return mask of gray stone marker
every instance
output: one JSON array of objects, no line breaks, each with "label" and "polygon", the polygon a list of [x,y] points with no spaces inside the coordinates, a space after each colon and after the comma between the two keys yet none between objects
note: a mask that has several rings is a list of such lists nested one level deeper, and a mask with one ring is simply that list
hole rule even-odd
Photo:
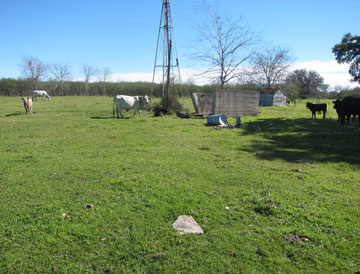
[{"label": "gray stone marker", "polygon": [[192,233],[195,234],[203,234],[204,232],[200,226],[197,223],[192,216],[188,215],[182,215],[177,218],[177,220],[173,223],[173,227],[177,230],[178,230],[180,234]]}]

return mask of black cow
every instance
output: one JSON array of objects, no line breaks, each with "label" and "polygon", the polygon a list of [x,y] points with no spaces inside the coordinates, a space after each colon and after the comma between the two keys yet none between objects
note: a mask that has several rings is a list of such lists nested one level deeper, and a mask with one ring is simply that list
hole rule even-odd
[{"label": "black cow", "polygon": [[[342,101],[338,99],[335,101],[333,101],[334,105],[334,107],[332,107],[336,110],[338,117],[338,122],[342,121],[341,120],[341,103]],[[353,118],[353,121],[356,117],[356,114],[353,114],[352,120]]]},{"label": "black cow", "polygon": [[315,104],[308,102],[307,101],[306,107],[311,110],[312,114],[312,118],[316,119],[316,112],[321,112],[322,110],[323,114],[323,118],[325,118],[326,113],[327,109],[327,104]]},{"label": "black cow", "polygon": [[341,102],[340,110],[340,114],[341,118],[340,120],[342,125],[346,124],[345,123],[345,118],[346,116],[347,124],[349,124],[350,116],[353,115],[359,115],[359,128],[360,126],[360,98],[354,97],[345,97]]},{"label": "black cow", "polygon": [[340,122],[341,118],[341,100],[337,99],[338,100],[334,101],[333,100],[334,106],[333,108],[336,110],[338,117],[338,122]]}]

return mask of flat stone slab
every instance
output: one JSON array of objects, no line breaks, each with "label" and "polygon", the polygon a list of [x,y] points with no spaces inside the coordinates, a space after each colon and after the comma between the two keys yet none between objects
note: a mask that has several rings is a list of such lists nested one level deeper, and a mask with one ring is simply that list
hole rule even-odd
[{"label": "flat stone slab", "polygon": [[203,234],[204,232],[202,229],[194,219],[192,216],[188,215],[182,215],[177,218],[177,220],[173,223],[173,227],[177,230],[178,230],[180,234],[192,233],[195,234]]}]

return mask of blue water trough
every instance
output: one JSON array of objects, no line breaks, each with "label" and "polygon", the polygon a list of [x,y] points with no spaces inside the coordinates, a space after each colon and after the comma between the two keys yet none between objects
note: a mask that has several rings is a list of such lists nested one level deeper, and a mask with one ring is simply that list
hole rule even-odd
[{"label": "blue water trough", "polygon": [[225,115],[221,114],[215,114],[217,115],[212,115],[207,118],[207,121],[208,125],[218,125],[223,126],[228,124],[227,119]]}]

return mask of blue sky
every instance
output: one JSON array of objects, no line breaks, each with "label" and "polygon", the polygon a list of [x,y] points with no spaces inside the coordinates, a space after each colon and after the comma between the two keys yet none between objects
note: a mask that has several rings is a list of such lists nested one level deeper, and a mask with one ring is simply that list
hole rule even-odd
[{"label": "blue sky", "polygon": [[[0,77],[11,77],[16,78],[21,76],[19,65],[23,56],[32,56],[50,64],[59,62],[72,64],[74,77],[80,77],[79,64],[88,64],[100,68],[109,67],[112,73],[117,75],[123,80],[136,80],[152,74],[160,16],[162,0],[138,0],[134,1],[112,0],[0,0]],[[299,67],[303,67],[317,69],[326,81],[346,85],[347,72],[345,66],[336,66],[331,49],[336,43],[340,42],[343,35],[348,32],[360,35],[359,0],[304,0],[300,1],[270,0],[207,0],[208,4],[220,3],[221,14],[233,17],[242,16],[246,24],[254,31],[259,33],[266,43],[288,47],[293,53]],[[175,31],[175,35],[181,68],[192,69],[191,64],[188,59],[188,52],[195,35],[194,25],[200,24],[204,19],[197,11],[203,0],[170,0]]]}]

